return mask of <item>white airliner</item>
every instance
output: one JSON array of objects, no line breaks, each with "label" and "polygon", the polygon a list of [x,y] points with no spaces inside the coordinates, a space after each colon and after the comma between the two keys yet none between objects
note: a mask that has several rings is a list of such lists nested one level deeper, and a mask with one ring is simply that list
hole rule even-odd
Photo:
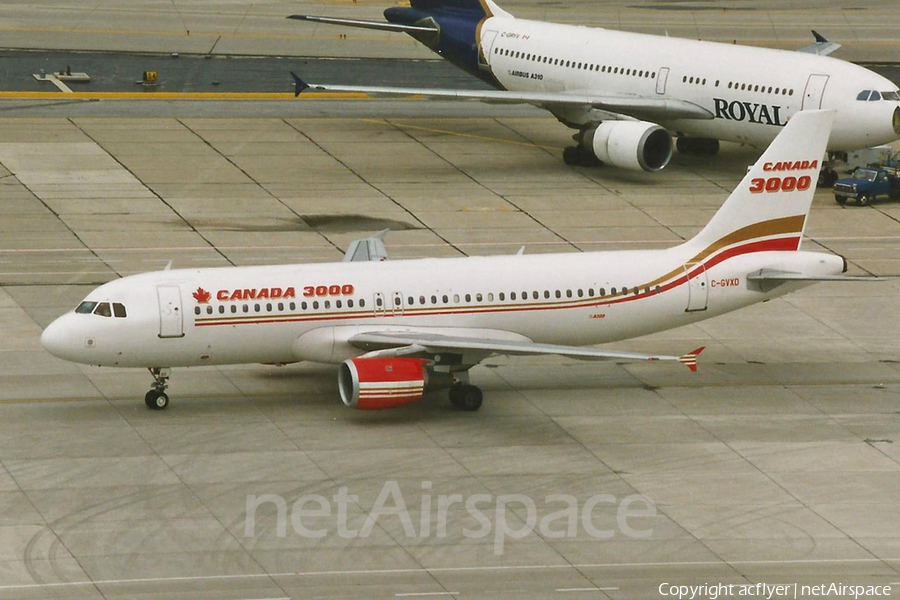
[{"label": "white airliner", "polygon": [[817,42],[796,52],[699,41],[517,19],[489,0],[411,0],[411,7],[390,7],[383,12],[388,23],[293,14],[294,19],[407,33],[455,65],[495,86],[498,90],[368,87],[306,83],[294,74],[297,95],[308,89],[480,100],[497,103],[529,103],[547,109],[563,123],[580,131],[574,137],[578,143],[563,152],[566,163],[588,165],[599,161],[628,169],[658,171],[665,167],[673,154],[671,131],[677,136],[679,152],[716,154],[720,139],[765,147],[796,112],[805,109],[832,109],[838,111],[827,150],[846,151],[887,143],[900,138],[900,98],[896,84],[860,66],[825,56],[840,47],[814,32]]},{"label": "white airliner", "polygon": [[665,250],[621,251],[386,261],[379,237],[354,243],[342,263],[173,270],[124,277],[93,290],[77,308],[48,325],[40,341],[51,354],[70,361],[101,366],[149,368],[156,382],[144,399],[151,409],[168,406],[167,386],[171,367],[249,363],[288,363],[302,360],[340,364],[338,380],[343,403],[358,409],[388,408],[419,400],[427,388],[449,386],[452,405],[471,411],[481,406],[482,392],[469,383],[468,370],[490,355],[555,354],[579,359],[680,360],[693,370],[702,347],[681,357],[586,348],[582,346],[626,339],[691,323],[782,295],[817,281],[841,279],[847,263],[840,256],[799,250],[834,111],[802,111],[793,118],[702,231],[689,241]]}]

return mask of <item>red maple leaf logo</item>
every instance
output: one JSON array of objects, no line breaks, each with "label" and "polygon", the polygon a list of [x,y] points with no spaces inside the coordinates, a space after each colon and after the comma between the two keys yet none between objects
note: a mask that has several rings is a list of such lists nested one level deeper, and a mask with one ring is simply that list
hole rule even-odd
[{"label": "red maple leaf logo", "polygon": [[198,287],[196,291],[191,295],[196,299],[198,303],[203,304],[210,302],[211,297],[210,293],[205,290],[201,287]]}]

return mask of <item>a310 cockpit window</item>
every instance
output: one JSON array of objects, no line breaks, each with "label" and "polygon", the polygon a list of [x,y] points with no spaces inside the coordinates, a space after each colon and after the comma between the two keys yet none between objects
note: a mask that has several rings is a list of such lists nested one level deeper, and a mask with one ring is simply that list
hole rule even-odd
[{"label": "a310 cockpit window", "polygon": [[109,317],[124,318],[128,315],[124,304],[118,303],[100,302],[84,301],[76,308],[75,312],[79,314],[94,314],[103,317]]},{"label": "a310 cockpit window", "polygon": [[900,101],[900,93],[897,91],[882,91],[882,92],[871,90],[864,90],[858,94],[856,99],[859,101],[877,101],[881,100],[896,101]]}]

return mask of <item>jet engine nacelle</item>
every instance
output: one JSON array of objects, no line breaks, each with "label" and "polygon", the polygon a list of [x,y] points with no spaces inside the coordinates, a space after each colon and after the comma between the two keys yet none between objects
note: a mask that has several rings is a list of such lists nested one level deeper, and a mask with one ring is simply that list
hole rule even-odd
[{"label": "jet engine nacelle", "polygon": [[622,168],[654,172],[662,170],[669,162],[673,154],[673,142],[671,136],[664,128],[652,123],[640,121],[604,121],[594,129],[587,132],[585,136],[584,145],[592,150],[596,157],[604,163]]},{"label": "jet engine nacelle", "polygon": [[426,360],[411,358],[362,358],[358,357],[345,360],[339,368],[338,380],[341,399],[346,406],[362,410],[372,410],[392,408],[415,402],[422,398],[427,381]]}]

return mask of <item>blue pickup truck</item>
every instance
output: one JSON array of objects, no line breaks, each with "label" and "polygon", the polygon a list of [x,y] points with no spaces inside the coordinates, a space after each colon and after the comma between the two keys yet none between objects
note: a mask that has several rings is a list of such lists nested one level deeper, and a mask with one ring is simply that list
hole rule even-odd
[{"label": "blue pickup truck", "polygon": [[840,179],[834,182],[833,189],[835,199],[838,204],[843,205],[850,199],[854,200],[859,206],[864,206],[879,198],[885,198],[896,199],[900,198],[900,169],[888,166],[884,167],[873,167],[857,169],[851,177]]}]

